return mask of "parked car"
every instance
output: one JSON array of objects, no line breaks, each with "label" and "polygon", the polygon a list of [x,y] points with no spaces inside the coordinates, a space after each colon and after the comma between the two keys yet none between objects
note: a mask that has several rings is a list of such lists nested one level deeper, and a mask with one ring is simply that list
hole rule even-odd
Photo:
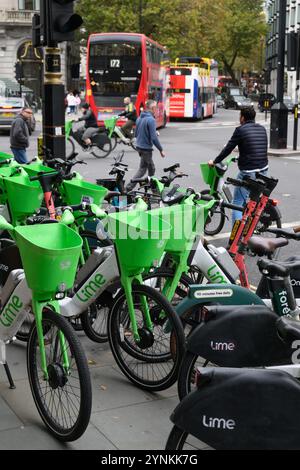
[{"label": "parked car", "polygon": [[[19,114],[24,107],[30,107],[26,99],[18,97],[6,97],[0,96],[0,130],[10,130],[13,121],[17,114]],[[32,114],[32,118],[29,124],[29,128],[30,132],[34,132],[36,124],[34,116]]]},{"label": "parked car", "polygon": [[224,100],[221,95],[217,95],[217,107],[220,108],[224,108],[225,103]]},{"label": "parked car", "polygon": [[232,95],[230,94],[225,97],[225,109],[233,108],[234,109],[240,109],[244,107],[254,106],[254,103],[248,98],[240,94]]},{"label": "parked car", "polygon": [[276,102],[276,98],[273,94],[269,93],[262,93],[259,95],[258,106],[259,111],[264,112],[270,110],[272,107]]}]

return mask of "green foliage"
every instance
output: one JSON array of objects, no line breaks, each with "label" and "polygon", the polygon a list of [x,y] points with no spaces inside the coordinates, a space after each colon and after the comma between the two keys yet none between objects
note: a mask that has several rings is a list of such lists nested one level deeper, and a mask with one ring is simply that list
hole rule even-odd
[{"label": "green foliage", "polygon": [[[93,32],[142,32],[168,47],[171,57],[175,58],[181,55],[200,55],[213,57],[220,61],[227,72],[234,76],[234,68],[236,61],[242,62],[251,66],[254,59],[249,57],[261,48],[261,39],[266,33],[266,23],[262,7],[262,0],[142,0],[80,0],[77,3],[77,9],[84,19],[84,26],[89,34]],[[142,5],[142,15],[140,18],[140,9]]]}]

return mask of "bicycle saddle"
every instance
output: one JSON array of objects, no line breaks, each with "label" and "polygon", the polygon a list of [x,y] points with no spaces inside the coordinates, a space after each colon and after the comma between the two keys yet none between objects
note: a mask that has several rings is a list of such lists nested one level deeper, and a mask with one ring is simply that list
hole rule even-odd
[{"label": "bicycle saddle", "polygon": [[288,345],[292,343],[296,340],[300,340],[300,322],[289,317],[286,316],[280,317],[276,323],[277,330],[279,335],[284,342]]},{"label": "bicycle saddle", "polygon": [[164,169],[163,171],[166,172],[171,172],[175,170],[180,167],[180,164],[178,163],[170,167]]},{"label": "bicycle saddle", "polygon": [[278,248],[286,246],[290,242],[285,238],[266,238],[259,236],[254,236],[248,241],[248,246],[253,253],[259,256],[273,255]]},{"label": "bicycle saddle", "polygon": [[179,185],[175,185],[173,188],[164,190],[161,197],[163,203],[170,206],[180,203],[185,197],[184,193],[178,191]]},{"label": "bicycle saddle", "polygon": [[294,262],[282,262],[265,259],[260,259],[257,264],[261,273],[266,275],[266,270],[269,275],[275,275],[282,277],[288,277],[292,271],[292,270],[300,268],[300,260],[298,260]]}]

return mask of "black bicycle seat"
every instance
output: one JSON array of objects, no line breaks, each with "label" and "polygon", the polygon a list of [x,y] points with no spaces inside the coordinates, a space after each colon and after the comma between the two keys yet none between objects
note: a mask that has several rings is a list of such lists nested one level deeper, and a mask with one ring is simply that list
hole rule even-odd
[{"label": "black bicycle seat", "polygon": [[263,274],[267,274],[273,276],[288,277],[292,271],[292,270],[300,268],[300,260],[298,260],[294,262],[282,262],[265,259],[260,259],[257,264],[261,273]]},{"label": "black bicycle seat", "polygon": [[300,322],[291,318],[286,316],[281,316],[276,323],[277,330],[279,335],[284,342],[288,345],[292,343],[296,340],[300,340]]},{"label": "black bicycle seat", "polygon": [[181,166],[180,165],[179,163],[176,164],[168,168],[166,168],[162,171],[167,172],[172,172]]},{"label": "black bicycle seat", "polygon": [[179,186],[175,185],[173,188],[169,189],[170,188],[163,190],[161,198],[163,203],[169,206],[171,206],[179,203],[185,198],[185,194],[179,191],[178,190]]},{"label": "black bicycle seat", "polygon": [[277,249],[284,246],[288,245],[289,241],[285,238],[266,238],[259,236],[254,236],[248,241],[248,246],[253,253],[259,256],[265,256],[274,254]]}]

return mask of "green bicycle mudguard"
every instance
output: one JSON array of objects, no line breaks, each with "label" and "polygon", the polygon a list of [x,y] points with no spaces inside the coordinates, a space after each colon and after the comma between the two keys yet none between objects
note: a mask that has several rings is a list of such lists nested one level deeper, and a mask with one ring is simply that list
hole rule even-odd
[{"label": "green bicycle mudguard", "polygon": [[240,286],[232,284],[225,285],[215,284],[211,284],[207,285],[199,285],[191,286],[189,290],[189,295],[178,304],[176,308],[177,315],[181,316],[188,310],[197,305],[217,304],[222,305],[265,305],[262,299],[259,298],[256,294],[249,290]]}]

